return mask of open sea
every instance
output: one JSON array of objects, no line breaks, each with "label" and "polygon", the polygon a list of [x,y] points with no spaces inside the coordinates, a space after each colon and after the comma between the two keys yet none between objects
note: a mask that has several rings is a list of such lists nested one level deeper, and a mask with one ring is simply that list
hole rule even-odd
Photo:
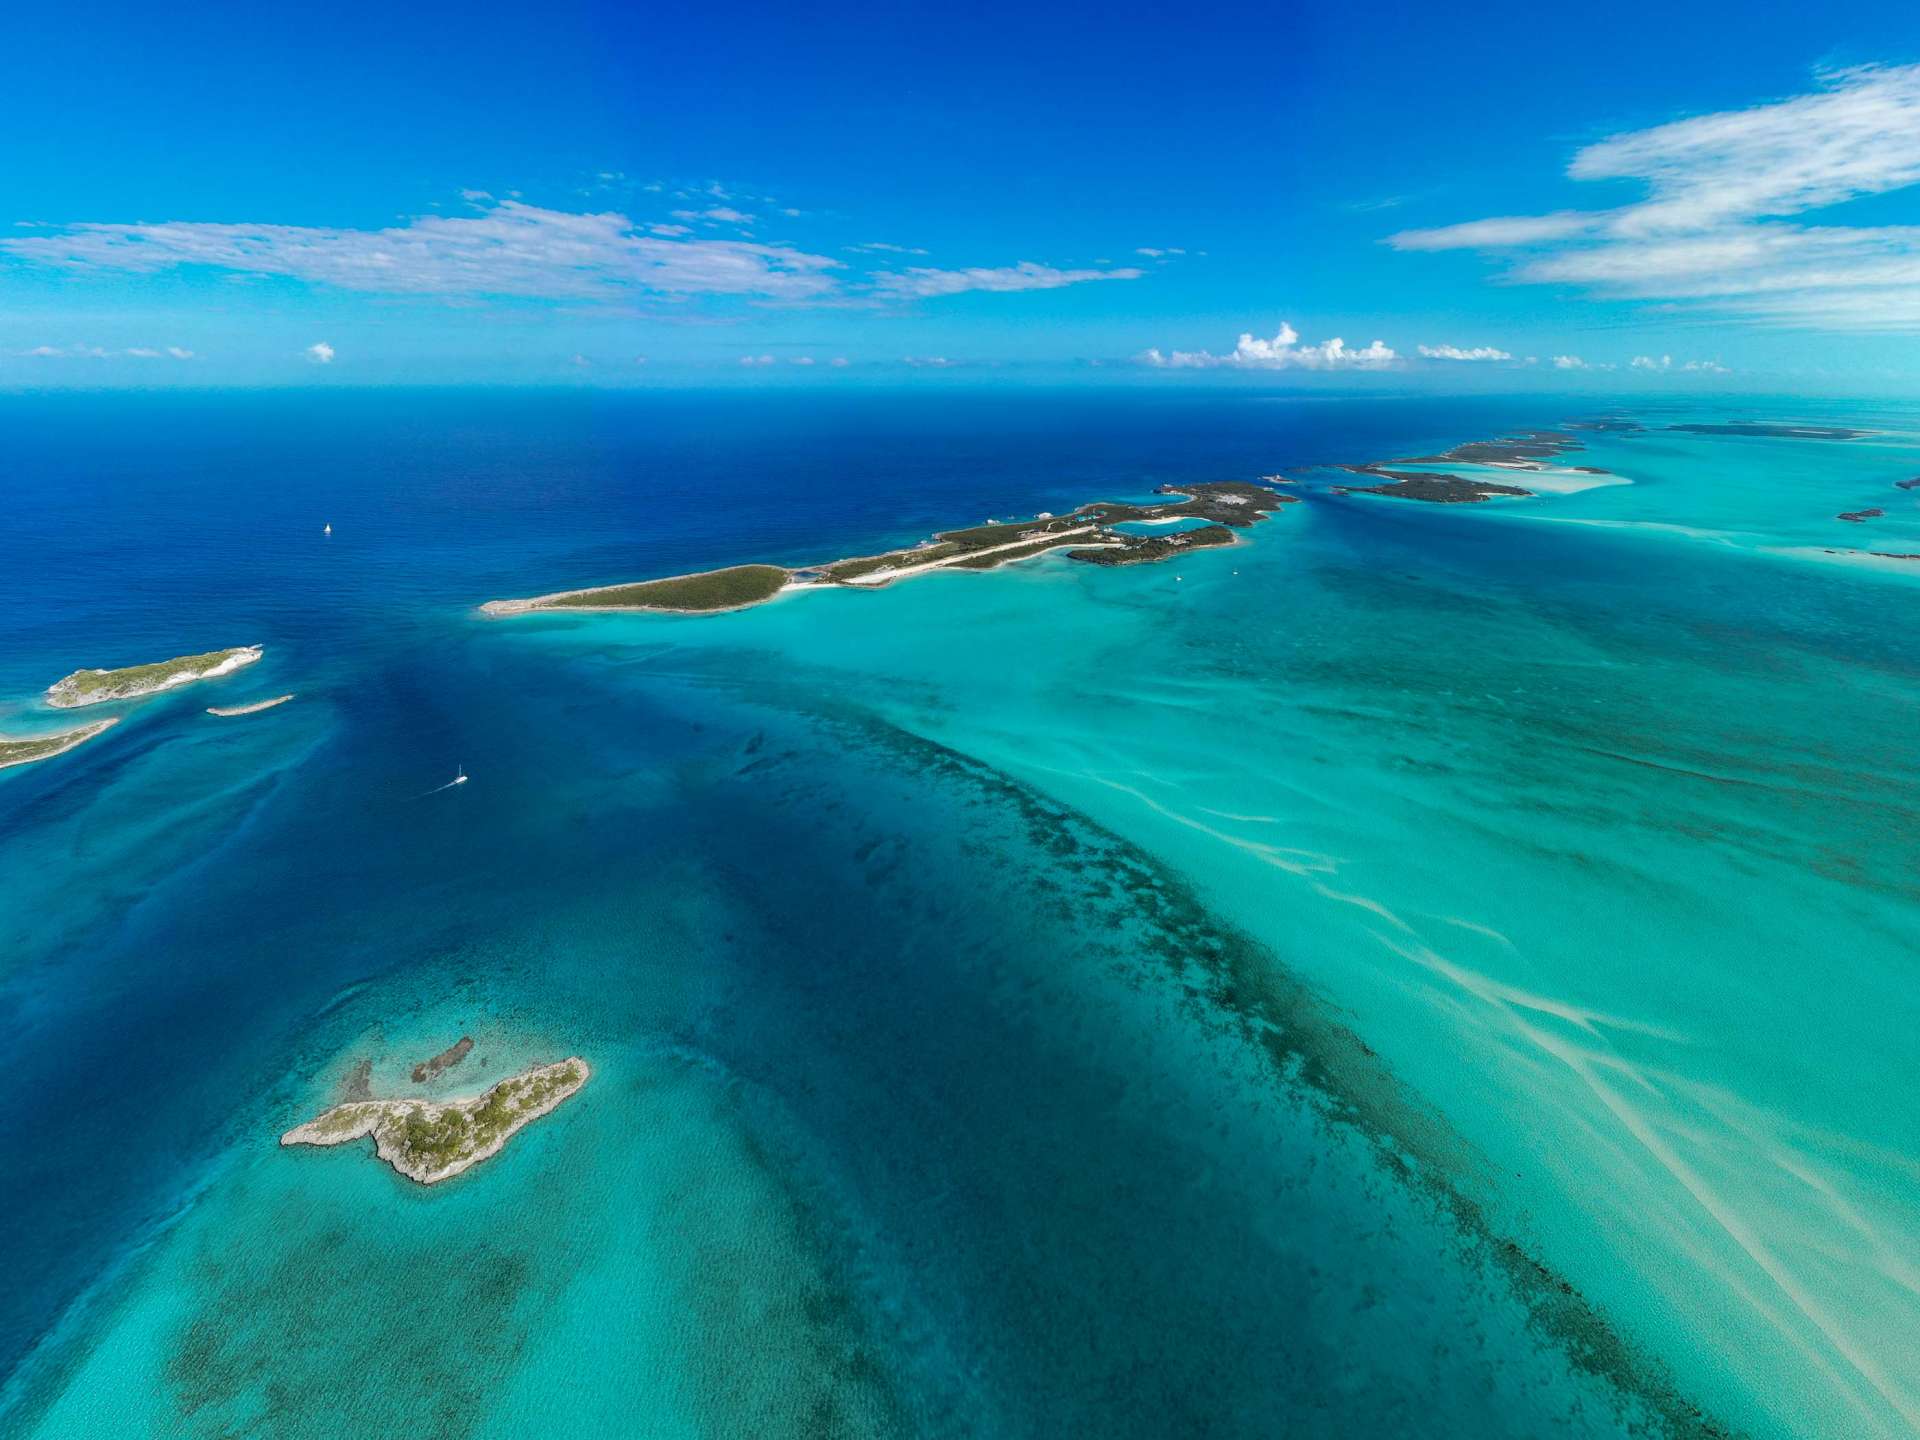
[{"label": "open sea", "polygon": [[[1920,559],[1919,534],[1920,406],[1769,399],[1637,402],[961,391],[852,395],[355,392],[0,396],[0,734],[27,735],[118,712],[125,721],[71,753],[0,775],[0,1434],[48,1440],[695,1436],[1888,1437],[1920,1434]],[[1000,570],[790,596],[735,614],[481,617],[479,602],[754,560],[796,565],[913,542],[936,529],[1280,471],[1303,497],[1228,549],[1114,570],[1049,557]],[[368,1060],[374,1093],[456,1095],[573,1053],[595,1068],[585,1091],[460,1178],[424,1189],[355,1147],[280,1148]],[[1402,457],[1602,413],[1636,420],[1564,458],[1628,482],[1459,507],[1332,492],[1331,465]],[[58,713],[41,696],[62,675],[254,642],[261,664],[136,704]],[[1857,427],[1845,441],[1671,429],[1749,420]],[[465,1034],[473,1054],[424,1088],[407,1071]],[[293,703],[237,719],[204,711],[291,691]]]}]

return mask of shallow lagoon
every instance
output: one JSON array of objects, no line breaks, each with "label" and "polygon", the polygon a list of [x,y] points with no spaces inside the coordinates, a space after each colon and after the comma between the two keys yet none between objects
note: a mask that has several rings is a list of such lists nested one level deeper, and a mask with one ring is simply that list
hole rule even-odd
[{"label": "shallow lagoon", "polygon": [[[475,618],[477,600],[755,558],[790,562],[904,542],[940,526],[1194,480],[1416,453],[1577,412],[1543,403],[994,401],[995,424],[874,399],[800,413],[773,402],[366,400],[344,432],[309,397],[137,415],[150,443],[120,450],[56,407],[28,429],[29,502],[0,574],[37,576],[6,608],[6,694],[185,635],[270,646],[250,685],[301,699],[245,720],[205,718],[211,687],[151,702],[83,751],[0,778],[6,1029],[25,1077],[74,1097],[56,1124],[18,1088],[0,1118],[28,1159],[4,1183],[26,1217],[6,1319],[15,1428],[74,1436],[130,1415],[154,1434],[440,1433],[1050,1433],[1094,1423],[1107,1432],[1615,1434],[1635,1418],[1686,1434],[1688,1401],[1753,1434],[1902,1434],[1916,1403],[1896,1347],[1916,1318],[1914,1102],[1887,1080],[1911,1052],[1915,765],[1900,733],[1920,680],[1903,576],[1805,562],[1868,497],[1911,532],[1912,417],[1862,418],[1885,436],[1847,444],[1648,432],[1591,437],[1586,456],[1634,483],[1494,508],[1309,494],[1228,552],[1111,573],[1052,559],[712,617]],[[423,1192],[357,1152],[281,1152],[272,1142],[366,1056],[381,1087],[463,1032],[479,1044],[437,1087],[462,1094],[532,1060],[587,1055],[593,1084],[469,1176]],[[138,601],[93,583],[107,561],[145,569]],[[744,475],[729,515],[693,500]],[[124,550],[87,508],[126,515]],[[460,762],[474,783],[428,797]]]}]

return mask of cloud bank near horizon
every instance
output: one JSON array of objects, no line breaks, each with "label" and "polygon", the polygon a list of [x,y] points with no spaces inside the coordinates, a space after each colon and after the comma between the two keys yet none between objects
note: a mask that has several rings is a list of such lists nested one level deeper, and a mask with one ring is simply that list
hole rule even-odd
[{"label": "cloud bank near horizon", "polygon": [[1401,357],[1378,339],[1359,349],[1349,348],[1339,336],[1316,344],[1302,345],[1293,326],[1283,321],[1273,339],[1258,338],[1250,332],[1241,334],[1233,351],[1220,355],[1205,350],[1161,352],[1156,346],[1135,357],[1143,364],[1158,368],[1205,368],[1228,367],[1274,370],[1293,368],[1310,370],[1381,369],[1394,365]]}]

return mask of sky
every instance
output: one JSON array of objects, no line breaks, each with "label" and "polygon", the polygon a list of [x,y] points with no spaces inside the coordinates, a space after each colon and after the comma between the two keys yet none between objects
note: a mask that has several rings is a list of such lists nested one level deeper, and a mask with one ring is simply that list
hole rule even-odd
[{"label": "sky", "polygon": [[1616,3],[1599,10],[1512,4],[919,6],[366,5],[78,4],[17,8],[0,61],[11,117],[0,174],[0,387],[371,384],[799,385],[1072,382],[1419,388],[1920,390],[1920,13],[1909,3]]}]

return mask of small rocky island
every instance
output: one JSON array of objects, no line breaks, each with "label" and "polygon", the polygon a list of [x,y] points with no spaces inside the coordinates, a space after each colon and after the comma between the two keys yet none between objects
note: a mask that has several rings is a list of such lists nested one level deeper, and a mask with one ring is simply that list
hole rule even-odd
[{"label": "small rocky island", "polygon": [[584,1059],[573,1057],[555,1064],[537,1067],[501,1081],[477,1097],[440,1103],[417,1099],[359,1100],[343,1103],[280,1136],[280,1145],[335,1146],[373,1136],[377,1155],[405,1177],[427,1186],[443,1181],[498,1153],[518,1130],[555,1109],[582,1088],[592,1073]]},{"label": "small rocky island", "polygon": [[[527,599],[490,601],[480,607],[484,614],[502,616],[538,611],[632,610],[690,614],[714,613],[756,605],[787,591],[832,587],[874,588],[935,570],[987,570],[1062,548],[1070,560],[1107,565],[1154,563],[1189,550],[1236,543],[1237,532],[1298,501],[1260,483],[1221,481],[1158,488],[1169,499],[1159,503],[1094,502],[1061,517],[1045,513],[1030,520],[988,523],[939,533],[914,547],[794,569],[757,563],[641,582],[562,592]],[[1169,524],[1182,521],[1205,521],[1200,527],[1166,535],[1135,535],[1115,528],[1124,524]]]},{"label": "small rocky island", "polygon": [[20,738],[0,737],[0,769],[50,758],[72,749],[118,723],[119,716],[49,735]]},{"label": "small rocky island", "polygon": [[47,689],[47,704],[60,708],[71,708],[142,697],[191,683],[228,674],[262,659],[263,649],[259,646],[242,646],[155,663],[109,670],[79,669]]}]

